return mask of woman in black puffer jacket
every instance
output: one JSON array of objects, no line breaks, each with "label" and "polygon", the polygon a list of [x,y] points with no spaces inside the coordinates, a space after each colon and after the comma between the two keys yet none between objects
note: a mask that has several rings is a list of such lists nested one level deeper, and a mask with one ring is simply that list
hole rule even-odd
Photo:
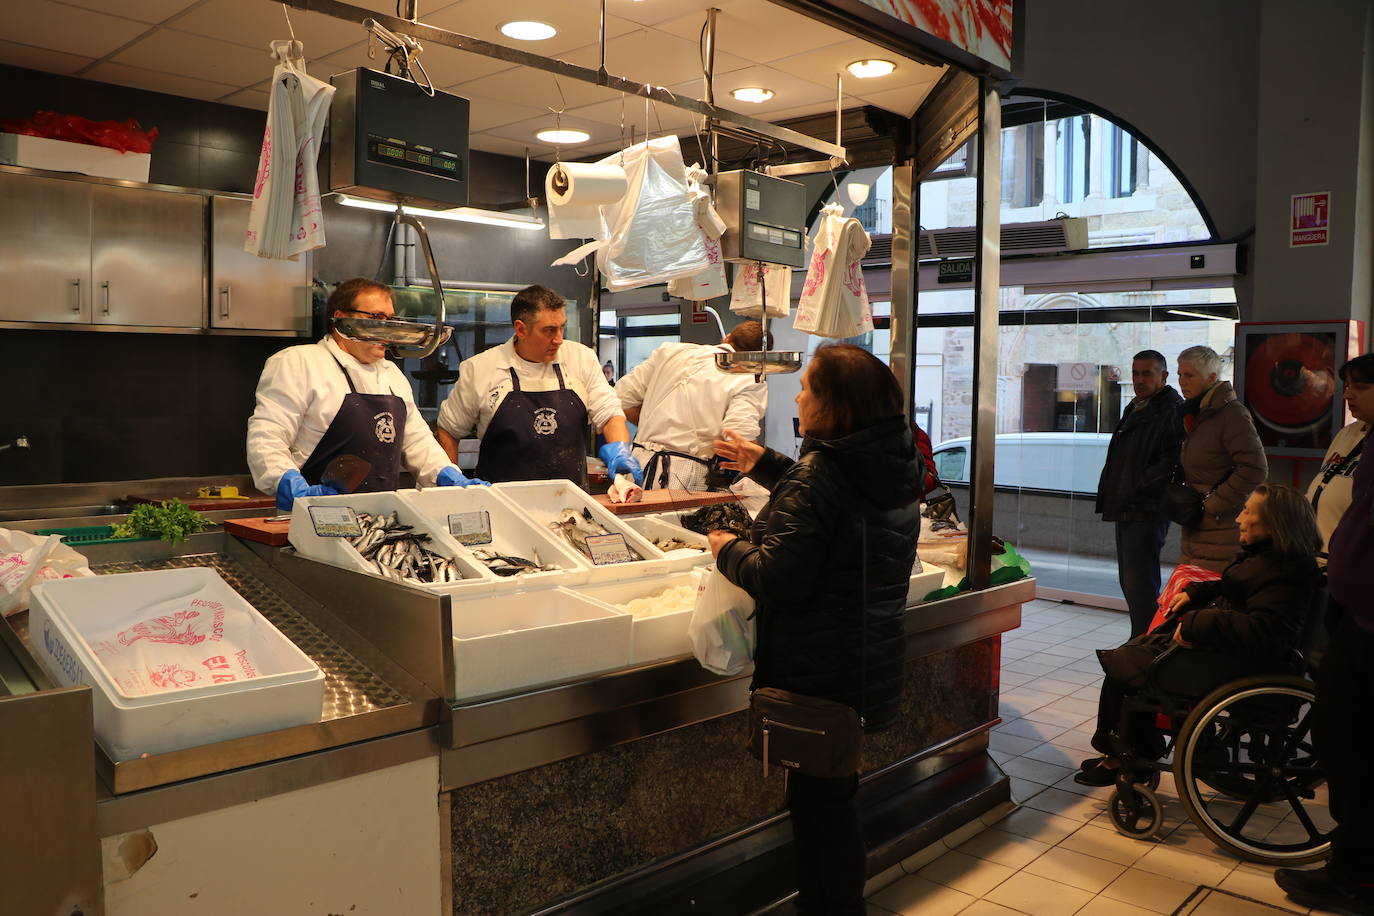
[{"label": "woman in black puffer jacket", "polygon": [[[753,687],[775,687],[845,703],[857,710],[867,731],[890,726],[897,716],[902,683],[905,600],[919,532],[923,468],[902,410],[902,394],[891,371],[870,353],[852,345],[826,345],[816,351],[797,398],[800,427],[805,437],[797,462],[726,432],[729,442],[716,442],[717,452],[772,492],[747,542],[720,531],[709,535],[718,570],[757,601],[757,641]],[[787,802],[794,825],[800,914],[862,914],[866,855],[855,799],[859,774],[829,780],[793,773],[789,774]]]}]

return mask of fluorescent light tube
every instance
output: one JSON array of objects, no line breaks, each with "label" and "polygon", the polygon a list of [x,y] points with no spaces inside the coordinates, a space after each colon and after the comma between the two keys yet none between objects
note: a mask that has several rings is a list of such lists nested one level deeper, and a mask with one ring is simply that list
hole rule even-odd
[{"label": "fluorescent light tube", "polygon": [[[445,220],[458,221],[508,228],[531,230],[541,230],[545,228],[544,220],[536,217],[465,207],[461,207],[445,210],[436,210],[407,206],[403,206],[403,212],[413,216]],[[342,194],[336,194],[339,203],[345,206],[394,214],[396,207],[394,203],[355,198]]]},{"label": "fluorescent light tube", "polygon": [[1236,321],[1237,319],[1225,316],[1183,309],[1168,309],[1166,314],[1198,318],[1216,321]]}]

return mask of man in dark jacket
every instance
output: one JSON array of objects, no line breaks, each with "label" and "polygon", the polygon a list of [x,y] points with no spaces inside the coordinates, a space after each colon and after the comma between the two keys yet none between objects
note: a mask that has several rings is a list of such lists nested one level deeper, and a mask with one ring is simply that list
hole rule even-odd
[{"label": "man in dark jacket", "polygon": [[1178,458],[1182,433],[1175,410],[1183,397],[1166,383],[1168,376],[1166,358],[1155,350],[1142,350],[1132,358],[1132,382],[1135,395],[1113,432],[1098,489],[1096,508],[1105,521],[1114,522],[1120,587],[1131,618],[1131,637],[1145,632],[1154,615],[1161,582],[1159,558],[1169,525],[1162,508],[1164,486]]}]

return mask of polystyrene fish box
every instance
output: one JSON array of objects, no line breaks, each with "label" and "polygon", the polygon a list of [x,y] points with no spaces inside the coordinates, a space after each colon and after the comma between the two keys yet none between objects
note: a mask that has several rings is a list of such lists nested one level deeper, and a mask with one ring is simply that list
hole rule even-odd
[{"label": "polystyrene fish box", "polygon": [[552,588],[453,601],[452,610],[455,698],[462,699],[499,694],[562,681],[627,666],[630,654],[632,620],[628,615],[582,597],[567,588]]},{"label": "polystyrene fish box", "polygon": [[36,658],[58,685],[86,684],[92,687],[94,732],[113,760],[125,760],[315,722],[320,718],[325,678],[317,665],[210,568],[196,567],[49,581],[33,588],[29,639]]},{"label": "polystyrene fish box", "polygon": [[[636,665],[692,653],[688,627],[692,616],[697,590],[705,571],[693,570],[656,578],[646,578],[606,584],[585,586],[577,590],[578,594],[632,616],[632,640],[630,664]],[[689,590],[682,610],[650,616],[635,616],[625,605],[636,599],[653,597],[684,586]]]},{"label": "polystyrene fish box", "polygon": [[670,570],[677,572],[711,564],[713,561],[707,537],[679,526],[651,516],[623,518],[627,526],[658,546],[658,541],[664,539],[676,539],[695,546],[662,551],[668,560]]},{"label": "polystyrene fish box", "polygon": [[910,578],[906,604],[908,608],[921,604],[929,592],[943,587],[945,575],[943,571],[938,569],[933,569],[913,574]]},{"label": "polystyrene fish box", "polygon": [[474,553],[483,550],[501,555],[527,559],[556,568],[550,571],[496,577],[495,590],[499,592],[555,585],[575,586],[586,582],[590,574],[589,566],[581,562],[577,553],[565,540],[555,539],[553,532],[539,526],[500,493],[490,487],[470,486],[465,488],[441,487],[404,491],[400,495],[428,524],[438,526]]},{"label": "polystyrene fish box", "polygon": [[[588,582],[614,581],[643,576],[663,575],[669,571],[669,563],[663,553],[575,484],[567,480],[544,480],[498,483],[494,487],[538,525],[548,531],[568,508],[580,514],[585,510],[597,524],[608,533],[623,535],[625,544],[645,559],[623,562],[595,563],[579,550],[578,560],[590,570]],[[555,537],[561,537],[560,532],[553,532]]]},{"label": "polystyrene fish box", "polygon": [[347,508],[358,514],[373,515],[396,512],[401,523],[413,526],[413,531],[429,535],[430,539],[424,546],[442,556],[454,559],[463,576],[461,581],[442,584],[405,583],[414,587],[455,595],[488,594],[493,591],[498,577],[491,573],[464,548],[450,538],[443,526],[432,522],[402,497],[405,491],[346,494],[298,498],[294,503],[288,539],[301,556],[383,578],[374,565],[363,557],[347,538],[328,536],[329,527],[339,510]]}]

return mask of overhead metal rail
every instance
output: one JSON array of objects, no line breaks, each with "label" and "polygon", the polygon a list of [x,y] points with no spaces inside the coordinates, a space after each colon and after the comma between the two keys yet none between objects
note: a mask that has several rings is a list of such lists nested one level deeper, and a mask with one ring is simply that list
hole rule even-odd
[{"label": "overhead metal rail", "polygon": [[703,116],[713,122],[738,128],[763,137],[809,150],[841,162],[846,161],[846,151],[842,145],[826,141],[700,100],[680,97],[665,88],[608,73],[604,67],[605,31],[604,0],[600,36],[602,64],[599,69],[587,68],[406,19],[388,15],[337,0],[274,0],[291,8],[318,13],[363,26],[366,21],[371,20],[398,34],[499,60],[548,72],[556,75],[644,98]]}]

